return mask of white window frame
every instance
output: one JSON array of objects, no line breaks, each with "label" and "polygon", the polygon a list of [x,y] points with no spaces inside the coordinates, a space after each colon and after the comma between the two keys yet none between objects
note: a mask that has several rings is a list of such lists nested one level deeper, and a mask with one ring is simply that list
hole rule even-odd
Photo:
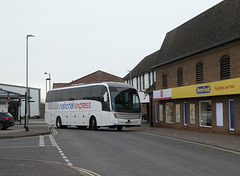
[{"label": "white window frame", "polygon": [[167,112],[168,114],[167,109],[167,104],[171,104],[172,103],[173,107],[173,111],[174,109],[174,103],[173,102],[167,102],[166,104],[165,102],[165,106],[166,114],[165,112],[166,118],[166,123],[171,124],[175,123],[174,122],[174,111],[173,113],[173,122],[168,122],[167,119],[168,119],[167,116]]},{"label": "white window frame", "polygon": [[[200,127],[212,128],[212,126],[202,125],[201,124],[202,117],[201,114],[201,103],[206,102],[211,102],[211,100],[206,100],[202,101],[199,101],[199,123]],[[212,114],[212,109],[211,112]],[[211,104],[211,106],[212,106],[212,105]],[[212,119],[212,116],[211,117]]]}]

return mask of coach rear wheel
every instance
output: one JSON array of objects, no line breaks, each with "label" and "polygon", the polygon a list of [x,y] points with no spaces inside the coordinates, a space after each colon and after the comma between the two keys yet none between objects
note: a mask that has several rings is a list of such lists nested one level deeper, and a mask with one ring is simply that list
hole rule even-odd
[{"label": "coach rear wheel", "polygon": [[89,125],[90,123],[89,128],[92,130],[97,130],[97,123],[95,117],[92,117],[91,116],[90,121]]},{"label": "coach rear wheel", "polygon": [[56,124],[57,129],[58,128],[62,128],[62,124],[61,119],[60,117],[57,117]]}]

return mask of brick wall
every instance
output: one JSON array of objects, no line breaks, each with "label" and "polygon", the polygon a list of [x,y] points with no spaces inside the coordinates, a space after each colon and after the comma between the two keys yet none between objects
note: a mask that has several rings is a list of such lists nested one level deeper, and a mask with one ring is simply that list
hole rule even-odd
[{"label": "brick wall", "polygon": [[[153,113],[152,121],[154,126],[161,126],[180,129],[202,131],[206,132],[229,133],[233,133],[240,134],[240,95],[231,95],[227,96],[221,96],[198,98],[191,98],[179,99],[171,100],[153,101],[153,107],[152,111]],[[196,84],[196,65],[199,61],[203,63],[203,71],[204,77],[203,82],[207,83],[221,80],[220,79],[220,60],[224,55],[228,55],[230,58],[230,78],[240,78],[240,40],[238,40],[204,52],[179,60],[160,67],[156,69],[156,90],[163,89],[162,78],[163,73],[167,73],[168,77],[168,88],[177,87],[177,72],[178,68],[183,68],[183,78],[184,86]],[[212,127],[202,127],[200,124],[200,118],[199,107],[200,101],[204,101],[206,100],[210,100],[212,105]],[[234,130],[233,132],[229,130],[229,100],[234,98]],[[219,102],[223,104],[223,126],[217,126],[216,117],[216,103],[220,103]],[[166,123],[166,102],[173,102],[173,123]],[[155,111],[156,113],[155,104],[163,104],[163,121],[156,122]],[[195,123],[193,124],[190,123],[190,113],[189,108],[190,104],[195,104]],[[184,110],[183,103],[187,101],[187,125],[184,125]],[[176,122],[176,104],[180,104],[180,122]]]},{"label": "brick wall", "polygon": [[163,73],[167,73],[168,77],[168,88],[177,87],[177,72],[178,68],[183,68],[183,79],[184,85],[191,85],[196,84],[196,65],[199,61],[203,63],[204,75],[204,83],[216,81],[220,81],[220,60],[222,56],[226,55],[230,55],[230,62],[231,78],[235,78],[240,77],[240,41],[233,42],[214,49],[209,50],[205,52],[188,57],[163,66],[158,67],[156,70],[156,90],[162,89],[162,77]]}]

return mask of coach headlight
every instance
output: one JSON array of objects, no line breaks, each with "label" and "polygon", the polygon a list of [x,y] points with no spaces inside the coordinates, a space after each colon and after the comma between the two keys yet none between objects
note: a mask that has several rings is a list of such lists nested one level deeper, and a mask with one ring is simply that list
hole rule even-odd
[{"label": "coach headlight", "polygon": [[112,111],[113,114],[116,119],[117,117],[117,113],[114,111]]}]

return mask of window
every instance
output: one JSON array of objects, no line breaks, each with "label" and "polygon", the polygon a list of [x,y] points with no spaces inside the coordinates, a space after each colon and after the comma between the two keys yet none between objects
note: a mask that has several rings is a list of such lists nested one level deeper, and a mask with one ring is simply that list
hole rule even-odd
[{"label": "window", "polygon": [[224,55],[220,60],[220,76],[221,74],[220,78],[221,80],[225,79],[229,79],[230,77],[230,57],[228,55]]},{"label": "window", "polygon": [[151,72],[149,72],[148,75],[148,83],[149,81],[148,89],[151,85]]},{"label": "window", "polygon": [[184,69],[180,68],[177,70],[177,76],[178,86],[183,86],[183,70]]},{"label": "window", "polygon": [[143,90],[145,87],[145,79],[144,74],[142,75],[143,81]]},{"label": "window", "polygon": [[166,123],[173,123],[173,103],[172,102],[170,103],[166,103]]},{"label": "window", "polygon": [[139,78],[140,82],[140,90],[142,90],[142,76],[140,74]]},{"label": "window", "polygon": [[203,83],[203,64],[204,63],[200,62],[196,64],[196,83]]},{"label": "window", "polygon": [[160,121],[163,121],[163,105],[159,105],[159,117]]},{"label": "window", "polygon": [[190,124],[195,124],[195,105],[196,104],[192,103],[190,105]]},{"label": "window", "polygon": [[180,122],[180,104],[176,104],[176,122]]},{"label": "window", "polygon": [[167,74],[165,73],[164,72],[162,80],[163,82],[163,89],[167,89]]},{"label": "window", "polygon": [[71,95],[70,100],[77,100],[81,99],[81,88],[75,88],[71,90],[73,91],[72,92]]},{"label": "window", "polygon": [[56,101],[56,91],[50,91],[47,93],[46,102],[52,102]]},{"label": "window", "polygon": [[154,71],[152,73],[152,85],[155,81],[155,78]]},{"label": "window", "polygon": [[200,104],[200,126],[211,127],[212,125],[212,114],[211,101],[201,101]]}]

